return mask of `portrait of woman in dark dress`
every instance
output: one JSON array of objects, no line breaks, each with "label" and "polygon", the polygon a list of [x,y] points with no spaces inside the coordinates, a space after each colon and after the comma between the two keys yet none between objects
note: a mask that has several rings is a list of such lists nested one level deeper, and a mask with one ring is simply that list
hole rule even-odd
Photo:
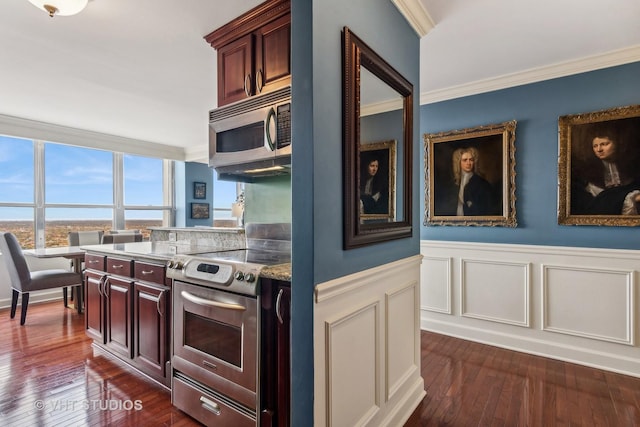
[{"label": "portrait of woman in dark dress", "polygon": [[634,141],[629,127],[614,126],[610,123],[599,123],[585,126],[578,135],[582,138],[582,146],[576,150],[572,165],[571,198],[571,214],[578,215],[638,215],[640,207],[640,173],[638,147],[639,141]]},{"label": "portrait of woman in dark dress", "polygon": [[360,182],[361,213],[366,214],[389,214],[389,184],[388,171],[386,174],[381,170],[381,162],[379,158],[375,156],[363,156],[363,160],[367,161],[361,165],[362,170]]}]

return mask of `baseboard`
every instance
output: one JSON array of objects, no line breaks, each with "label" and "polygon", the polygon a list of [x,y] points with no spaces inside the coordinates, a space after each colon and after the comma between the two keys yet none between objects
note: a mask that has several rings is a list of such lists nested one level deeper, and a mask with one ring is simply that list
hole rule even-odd
[{"label": "baseboard", "polygon": [[[54,290],[33,292],[30,293],[29,301],[29,305],[59,300],[62,304],[63,297],[61,287]],[[11,307],[11,298],[2,298],[0,301],[0,309],[9,308]],[[18,301],[18,306],[21,306],[21,298]],[[70,297],[70,291],[69,294]]]},{"label": "baseboard", "polygon": [[591,367],[636,377],[640,377],[640,360],[628,357],[620,356],[610,352],[595,351],[584,347],[578,347],[540,339],[534,339],[514,334],[467,326],[423,318],[421,322],[421,329],[427,331],[501,348],[549,358]]}]

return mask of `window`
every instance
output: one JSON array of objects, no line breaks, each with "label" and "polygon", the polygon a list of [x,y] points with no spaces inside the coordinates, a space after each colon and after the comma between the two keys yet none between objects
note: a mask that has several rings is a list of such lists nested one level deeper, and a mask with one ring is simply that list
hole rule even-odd
[{"label": "window", "polygon": [[221,181],[217,179],[217,173],[213,172],[214,176],[213,183],[213,215],[214,219],[233,219],[232,214],[232,204],[236,202],[238,193],[239,195],[242,190],[242,184],[240,183],[225,181]]},{"label": "window", "polygon": [[68,232],[72,230],[107,230],[128,228],[141,230],[148,240],[149,235],[148,226],[172,225],[172,179],[172,161],[55,143],[0,136],[0,228],[15,233],[23,248],[66,246]]}]

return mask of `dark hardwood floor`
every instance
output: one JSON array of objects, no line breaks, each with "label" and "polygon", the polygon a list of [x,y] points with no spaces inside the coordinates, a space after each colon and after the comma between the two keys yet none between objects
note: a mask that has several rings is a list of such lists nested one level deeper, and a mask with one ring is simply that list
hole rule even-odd
[{"label": "dark hardwood floor", "polygon": [[512,351],[423,331],[421,335],[422,375],[425,380],[426,396],[407,422],[404,427],[425,426],[604,426],[610,427],[640,426],[640,379],[587,367]]},{"label": "dark hardwood floor", "polygon": [[[427,394],[404,427],[442,426],[640,426],[640,379],[572,364],[502,349],[423,331],[422,336],[422,370]],[[83,317],[71,308],[65,309],[61,302],[30,305],[26,325],[19,326],[19,316],[10,321],[7,308],[0,311],[0,426],[199,426],[197,422],[172,406],[169,392],[147,378],[100,354],[93,355],[91,341],[84,333]]]},{"label": "dark hardwood floor", "polygon": [[72,308],[66,308],[60,302],[29,304],[25,326],[19,325],[19,309],[15,319],[10,319],[8,308],[0,311],[0,402],[0,426],[179,426],[184,427],[201,425],[171,405],[170,392],[145,377],[102,355],[93,353],[90,340],[84,332],[84,317]]}]

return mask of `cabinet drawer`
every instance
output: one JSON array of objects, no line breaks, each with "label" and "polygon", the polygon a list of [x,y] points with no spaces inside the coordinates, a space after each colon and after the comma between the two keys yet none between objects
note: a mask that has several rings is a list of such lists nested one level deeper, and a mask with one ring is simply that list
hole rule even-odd
[{"label": "cabinet drawer", "polygon": [[91,269],[102,271],[106,271],[106,256],[101,255],[89,254],[85,254],[85,267]]},{"label": "cabinet drawer", "polygon": [[227,405],[220,400],[196,386],[185,382],[179,379],[174,377],[172,384],[172,403],[180,409],[207,426],[215,426],[256,427],[256,421]]},{"label": "cabinet drawer", "polygon": [[134,264],[134,277],[138,280],[156,283],[164,286],[165,278],[165,266],[157,264],[141,262],[136,261]]},{"label": "cabinet drawer", "polygon": [[109,257],[107,257],[106,264],[106,271],[109,273],[118,275],[122,276],[131,277],[133,268],[132,269],[133,261],[131,260],[127,260]]}]

